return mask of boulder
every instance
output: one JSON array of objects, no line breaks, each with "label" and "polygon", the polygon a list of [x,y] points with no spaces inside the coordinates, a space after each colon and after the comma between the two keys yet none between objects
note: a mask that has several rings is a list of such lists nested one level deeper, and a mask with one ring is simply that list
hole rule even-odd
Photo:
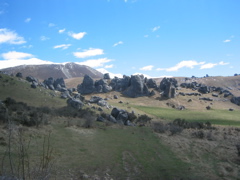
[{"label": "boulder", "polygon": [[104,122],[105,122],[105,118],[104,118],[101,116],[97,117],[97,120],[95,121]]},{"label": "boulder", "polygon": [[174,98],[176,95],[176,88],[178,87],[178,83],[176,79],[172,78],[163,78],[163,79],[160,84],[159,89],[162,93],[161,93],[163,97],[172,98]]},{"label": "boulder", "polygon": [[214,97],[218,97],[218,94],[216,93],[212,93],[213,98]]},{"label": "boulder", "polygon": [[85,75],[83,81],[79,86],[78,84],[77,90],[79,93],[84,94],[90,94],[96,91],[95,84],[94,80],[88,75]]},{"label": "boulder", "polygon": [[231,100],[231,102],[239,106],[240,106],[240,97],[232,97]]},{"label": "boulder", "polygon": [[56,81],[55,79],[53,84],[55,89],[56,89],[66,88],[66,86],[63,78],[57,78]]},{"label": "boulder", "polygon": [[23,76],[21,72],[18,72],[16,75],[16,77],[22,78]]},{"label": "boulder", "polygon": [[156,89],[157,88],[157,84],[155,80],[151,78],[152,79],[147,79],[146,82],[146,84],[148,88],[155,88]]},{"label": "boulder", "polygon": [[199,98],[199,100],[209,101],[213,101],[213,99],[205,97],[201,97],[203,98]]},{"label": "boulder", "polygon": [[211,107],[209,106],[206,107],[207,110],[211,110]]},{"label": "boulder", "polygon": [[38,84],[38,79],[31,76],[27,76],[26,79],[27,81],[32,83],[33,82],[37,82]]},{"label": "boulder", "polygon": [[113,79],[111,81],[109,85],[111,86],[113,90],[121,92],[125,90],[129,87],[131,82],[131,78],[129,76],[125,76],[124,74],[123,78],[120,78],[116,77]]},{"label": "boulder", "polygon": [[97,96],[92,96],[90,100],[88,101],[91,103],[97,103],[101,100],[103,100],[101,97]]},{"label": "boulder", "polygon": [[115,108],[112,109],[111,114],[114,118],[117,118],[120,112],[121,112],[125,111],[121,109],[115,107]]},{"label": "boulder", "polygon": [[113,123],[117,123],[117,122],[116,118],[111,115],[109,115],[108,118],[109,121]]},{"label": "boulder", "polygon": [[82,108],[84,105],[85,104],[81,101],[77,99],[70,98],[67,100],[67,104],[72,107],[78,110],[82,109]]},{"label": "boulder", "polygon": [[103,79],[110,79],[110,77],[109,73],[105,73],[103,76]]},{"label": "boulder", "polygon": [[107,108],[108,104],[107,101],[106,101],[102,99],[103,100],[99,100],[97,103],[98,105],[103,107],[106,106]]},{"label": "boulder", "polygon": [[116,119],[117,121],[117,123],[121,124],[125,124],[125,123],[128,119],[128,113],[126,111],[123,111],[119,112],[119,113]]},{"label": "boulder", "polygon": [[113,96],[114,99],[118,99],[118,96],[116,95]]},{"label": "boulder", "polygon": [[121,92],[126,96],[134,98],[144,96],[148,96],[150,93],[147,86],[144,82],[144,78],[142,76],[138,75],[132,75],[131,78],[131,83],[129,84],[131,84],[125,91]]},{"label": "boulder", "polygon": [[203,94],[206,94],[212,92],[212,91],[210,86],[202,85],[203,86],[199,87],[198,91]]}]

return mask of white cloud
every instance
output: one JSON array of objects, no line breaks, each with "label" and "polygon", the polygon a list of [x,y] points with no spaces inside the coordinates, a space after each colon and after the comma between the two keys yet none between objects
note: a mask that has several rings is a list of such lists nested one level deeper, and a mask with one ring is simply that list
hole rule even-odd
[{"label": "white cloud", "polygon": [[160,26],[157,26],[153,28],[152,31],[153,32],[158,31],[156,30],[160,29]]},{"label": "white cloud", "polygon": [[71,45],[72,44],[60,44],[62,45],[57,45],[53,47],[55,49],[60,48],[64,50],[69,48]]},{"label": "white cloud", "polygon": [[148,66],[147,66],[140,68],[140,70],[147,71],[151,71],[154,66],[150,65]]},{"label": "white cloud", "polygon": [[208,64],[204,64],[199,68],[202,69],[210,69],[218,65],[217,63],[213,64],[215,63],[206,63]]},{"label": "white cloud", "polygon": [[123,76],[123,75],[119,73],[119,74],[112,73],[103,68],[100,68],[96,70],[104,74],[107,73],[109,73],[110,77],[110,78],[119,77],[117,78],[122,78]]},{"label": "white cloud", "polygon": [[40,39],[41,41],[45,41],[50,39],[50,38],[45,36],[41,36]]},{"label": "white cloud", "polygon": [[29,23],[31,20],[31,18],[28,18],[24,20],[26,21],[24,22]]},{"label": "white cloud", "polygon": [[99,59],[93,59],[87,60],[83,62],[77,62],[77,64],[84,65],[88,66],[93,68],[100,67],[104,66],[104,64],[112,61],[113,60],[105,58],[101,58]]},{"label": "white cloud", "polygon": [[120,41],[116,43],[112,46],[115,47],[119,45],[124,43],[121,41]]},{"label": "white cloud", "polygon": [[206,62],[199,62],[191,60],[187,61],[182,61],[173,67],[169,68],[166,68],[166,71],[170,72],[174,71],[178,71],[180,69],[185,67],[193,69],[194,67],[195,66],[204,64]]},{"label": "white cloud", "polygon": [[104,53],[102,49],[96,49],[90,48],[90,49],[82,51],[83,52],[75,52],[73,53],[75,57],[79,58],[83,58],[93,56],[105,54]]},{"label": "white cloud", "polygon": [[155,70],[159,71],[163,71],[167,69],[163,68],[158,68]]},{"label": "white cloud", "polygon": [[222,42],[226,43],[231,42],[231,40],[227,39]]},{"label": "white cloud", "polygon": [[58,31],[61,35],[61,33],[65,32],[66,29],[64,28],[65,29],[61,29]]},{"label": "white cloud", "polygon": [[4,58],[4,60],[0,60],[0,69],[11,67],[13,67],[21,65],[30,65],[47,64],[53,64],[53,62],[47,61],[42,60],[34,57],[32,54],[20,52],[13,51],[9,51],[11,52],[4,53],[0,55]]},{"label": "white cloud", "polygon": [[112,63],[111,65],[107,65],[103,68],[108,68],[106,69],[110,68],[113,68],[114,65]]},{"label": "white cloud", "polygon": [[33,57],[33,55],[28,53],[19,52],[13,51],[12,51],[5,53],[1,54],[2,57],[7,60],[10,59],[21,59]]},{"label": "white cloud", "polygon": [[50,27],[52,27],[57,26],[53,23],[49,23],[48,26]]},{"label": "white cloud", "polygon": [[23,37],[20,36],[16,33],[15,32],[5,28],[4,29],[0,29],[0,44],[6,43],[11,44],[21,44],[26,43],[26,42]]},{"label": "white cloud", "polygon": [[230,63],[226,63],[222,61],[218,63],[220,64],[218,65],[228,65]]},{"label": "white cloud", "polygon": [[68,35],[75,39],[79,40],[83,38],[87,33],[86,32],[82,32],[78,33],[69,32],[68,34],[70,34]]}]

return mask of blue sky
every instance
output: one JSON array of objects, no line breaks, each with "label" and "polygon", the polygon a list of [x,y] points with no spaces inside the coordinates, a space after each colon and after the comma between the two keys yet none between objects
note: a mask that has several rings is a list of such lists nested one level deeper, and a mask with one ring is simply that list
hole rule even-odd
[{"label": "blue sky", "polygon": [[240,58],[240,0],[234,0],[33,0],[0,0],[0,68],[25,64],[41,64],[74,62],[87,65],[104,72],[109,72],[114,74],[131,75],[137,73],[144,74],[152,77],[171,76],[193,76],[201,77],[207,74],[211,76],[229,76],[239,72]]}]

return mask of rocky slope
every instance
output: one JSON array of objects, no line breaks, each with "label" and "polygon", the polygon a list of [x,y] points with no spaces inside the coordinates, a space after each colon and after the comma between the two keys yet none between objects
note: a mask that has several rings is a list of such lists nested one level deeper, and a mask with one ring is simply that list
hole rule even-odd
[{"label": "rocky slope", "polygon": [[8,74],[16,74],[20,71],[22,73],[23,77],[29,76],[30,75],[40,80],[42,80],[46,79],[50,77],[57,78],[62,78],[66,79],[76,77],[82,77],[86,74],[92,77],[93,78],[99,78],[103,77],[103,74],[92,68],[84,65],[79,65],[75,63],[68,63],[64,65],[62,64],[55,64],[35,65],[22,65],[20,66],[3,69],[1,69],[2,72],[6,72]]}]

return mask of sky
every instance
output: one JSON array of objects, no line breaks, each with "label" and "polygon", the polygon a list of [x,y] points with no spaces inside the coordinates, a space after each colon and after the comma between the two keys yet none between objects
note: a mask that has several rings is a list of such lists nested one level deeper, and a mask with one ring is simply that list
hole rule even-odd
[{"label": "sky", "polygon": [[25,64],[45,64],[73,62],[89,66],[102,72],[108,72],[113,76],[143,74],[147,77],[161,77],[180,76],[189,77],[193,76],[202,77],[206,75],[213,76],[231,76],[240,72],[240,0],[234,0],[0,0],[0,69]]}]

